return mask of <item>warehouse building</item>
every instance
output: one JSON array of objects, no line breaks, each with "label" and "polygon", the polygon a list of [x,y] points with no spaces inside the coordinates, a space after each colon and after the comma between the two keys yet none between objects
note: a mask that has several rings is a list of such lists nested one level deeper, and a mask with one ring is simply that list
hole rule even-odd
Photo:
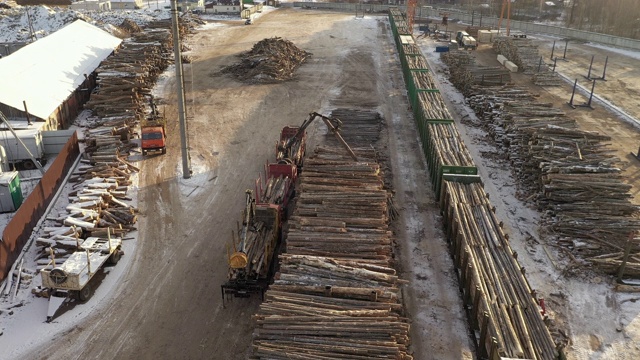
[{"label": "warehouse building", "polygon": [[24,47],[12,54],[0,59],[0,77],[5,85],[0,87],[0,111],[13,120],[44,121],[48,123],[43,130],[54,130],[67,128],[82,109],[82,105],[87,101],[96,82],[94,71],[119,45],[122,40],[96,27],[81,20],[77,20],[57,31]]}]

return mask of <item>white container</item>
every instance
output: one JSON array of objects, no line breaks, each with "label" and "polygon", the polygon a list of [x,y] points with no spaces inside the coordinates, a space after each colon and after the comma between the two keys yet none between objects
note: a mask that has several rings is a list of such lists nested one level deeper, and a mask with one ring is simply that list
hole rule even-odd
[{"label": "white container", "polygon": [[511,72],[516,72],[518,71],[518,67],[512,62],[507,60],[506,62],[505,60],[504,66]]}]

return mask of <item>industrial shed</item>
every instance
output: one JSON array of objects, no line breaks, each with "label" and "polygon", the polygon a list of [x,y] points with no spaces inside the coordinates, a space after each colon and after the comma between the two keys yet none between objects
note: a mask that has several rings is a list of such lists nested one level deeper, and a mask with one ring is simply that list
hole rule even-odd
[{"label": "industrial shed", "polygon": [[[89,98],[91,91],[95,86],[95,77],[94,70],[118,47],[122,40],[96,27],[81,20],[77,20],[58,31],[22,48],[9,56],[0,59],[0,77],[5,85],[0,87],[0,110],[10,119],[26,119],[28,114],[32,120],[46,121],[47,125],[44,130],[66,129],[81,110],[82,106]],[[28,113],[25,111],[25,103]]]}]

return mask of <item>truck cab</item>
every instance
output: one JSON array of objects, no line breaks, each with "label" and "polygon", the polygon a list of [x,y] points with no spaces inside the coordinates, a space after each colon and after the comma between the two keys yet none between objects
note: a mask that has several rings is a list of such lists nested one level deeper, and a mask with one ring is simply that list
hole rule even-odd
[{"label": "truck cab", "polygon": [[163,154],[166,154],[166,138],[165,127],[160,124],[149,124],[141,127],[141,144],[142,154],[145,155],[150,152],[154,152],[159,151]]}]

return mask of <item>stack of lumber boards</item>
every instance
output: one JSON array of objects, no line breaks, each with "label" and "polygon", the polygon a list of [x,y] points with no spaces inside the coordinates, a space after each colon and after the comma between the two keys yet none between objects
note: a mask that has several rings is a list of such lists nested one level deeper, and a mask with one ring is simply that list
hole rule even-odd
[{"label": "stack of lumber boards", "polygon": [[496,217],[481,184],[467,184],[445,181],[444,186],[445,195],[440,201],[455,263],[463,290],[463,298],[467,306],[471,325],[479,336],[477,340],[481,358],[493,354],[509,358],[544,359],[555,359],[559,356],[554,342],[544,322],[538,307],[537,302],[506,236],[501,229],[501,223]]},{"label": "stack of lumber boards", "polygon": [[286,252],[280,256],[280,270],[266,294],[266,299],[255,316],[256,326],[254,333],[254,359],[413,359],[406,351],[409,344],[409,324],[403,316],[399,287],[402,283],[393,267],[392,234],[387,225],[387,191],[383,189],[383,182],[379,164],[375,162],[375,151],[371,148],[353,148],[360,161],[354,162],[342,148],[318,148],[314,155],[306,160],[300,179],[299,196],[286,240]]},{"label": "stack of lumber boards", "polygon": [[[601,264],[600,256],[617,256],[625,249],[629,233],[640,230],[637,206],[631,203],[630,185],[625,183],[621,173],[620,162],[608,144],[612,140],[607,136],[579,129],[576,122],[551,104],[540,103],[526,90],[512,86],[488,87],[474,86],[468,100],[484,126],[498,145],[504,147],[506,156],[512,165],[515,176],[519,181],[519,194],[522,199],[533,200],[543,214],[543,223],[552,238],[571,254],[572,259],[578,258],[582,260],[574,261],[576,266],[591,264],[583,260],[592,258],[596,264]],[[640,251],[640,241],[633,239],[631,248],[634,253]],[[604,270],[614,273],[613,267],[609,266]]]}]

